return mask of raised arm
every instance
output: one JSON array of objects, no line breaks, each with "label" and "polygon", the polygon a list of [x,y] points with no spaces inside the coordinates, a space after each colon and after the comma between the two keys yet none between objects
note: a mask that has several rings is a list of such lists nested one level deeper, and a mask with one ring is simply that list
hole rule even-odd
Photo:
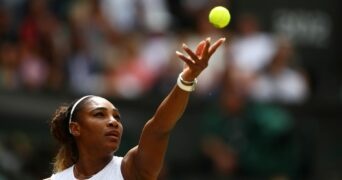
[{"label": "raised arm", "polygon": [[[162,167],[168,143],[170,132],[182,115],[187,105],[191,89],[183,88],[176,84],[171,91],[158,107],[154,115],[145,125],[142,132],[138,146],[135,147],[127,153],[123,160],[122,167],[123,176],[127,179],[157,179],[157,178]],[[208,62],[211,56],[216,50],[226,39],[222,38],[217,41],[211,46],[209,37],[205,40],[200,42],[197,47],[195,53],[191,50],[183,43],[183,48],[187,55],[185,55],[177,51],[176,54],[185,63],[185,67],[180,75],[182,79],[183,84],[187,87],[193,83],[200,73],[208,66]]]}]

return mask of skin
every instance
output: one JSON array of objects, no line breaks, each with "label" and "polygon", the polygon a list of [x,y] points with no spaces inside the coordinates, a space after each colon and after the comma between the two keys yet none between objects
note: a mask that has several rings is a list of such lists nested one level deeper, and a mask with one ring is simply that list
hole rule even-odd
[{"label": "skin", "polygon": [[[79,153],[79,158],[75,165],[74,173],[77,179],[81,179],[88,178],[102,169],[110,162],[113,156],[114,152],[118,149],[120,142],[123,129],[120,119],[120,115],[118,109],[106,99],[97,96],[89,98],[84,107],[78,114],[80,121],[70,123],[70,128],[71,132],[75,138]],[[148,120],[143,129],[138,145],[131,149],[123,158],[121,169],[124,179],[129,180],[156,180],[163,164],[168,144],[170,132],[182,115],[187,105],[190,93],[180,89],[176,84],[171,91],[158,107],[152,118]],[[225,40],[224,38],[219,39],[212,46],[209,38],[199,43],[195,51],[188,48],[186,44],[183,44],[183,49],[187,55],[177,51],[176,55],[186,64],[183,70],[182,78],[187,81],[193,81],[208,65],[210,57]],[[113,132],[109,137],[107,132]]]},{"label": "skin", "polygon": [[78,114],[80,121],[70,123],[71,132],[75,138],[76,143],[79,151],[79,159],[75,165],[77,170],[74,173],[78,179],[86,178],[94,174],[104,168],[112,158],[114,153],[119,147],[123,129],[120,119],[120,114],[118,109],[110,102],[104,98],[95,96],[90,98],[85,105],[85,106]]}]

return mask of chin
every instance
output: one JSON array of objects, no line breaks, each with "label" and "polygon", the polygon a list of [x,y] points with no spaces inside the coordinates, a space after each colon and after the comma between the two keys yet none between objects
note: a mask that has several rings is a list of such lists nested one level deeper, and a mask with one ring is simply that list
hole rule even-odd
[{"label": "chin", "polygon": [[108,144],[106,147],[106,148],[108,151],[109,152],[113,153],[117,151],[119,148],[119,144]]}]

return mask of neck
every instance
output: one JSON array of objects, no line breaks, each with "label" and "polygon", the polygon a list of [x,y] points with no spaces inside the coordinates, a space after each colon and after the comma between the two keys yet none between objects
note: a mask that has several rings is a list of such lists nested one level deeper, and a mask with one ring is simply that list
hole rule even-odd
[{"label": "neck", "polygon": [[75,163],[74,168],[74,170],[73,168],[75,178],[80,179],[88,179],[92,177],[94,175],[84,175],[84,173],[81,173],[77,165]]},{"label": "neck", "polygon": [[94,155],[85,154],[81,152],[80,151],[79,158],[75,164],[74,167],[74,174],[76,178],[81,179],[86,179],[91,177],[100,171],[112,160],[113,156],[111,155],[110,155],[103,157],[98,157]]}]

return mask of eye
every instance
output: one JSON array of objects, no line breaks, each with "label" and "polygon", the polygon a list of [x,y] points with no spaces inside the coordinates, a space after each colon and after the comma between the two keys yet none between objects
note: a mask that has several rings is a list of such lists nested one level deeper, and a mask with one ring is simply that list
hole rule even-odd
[{"label": "eye", "polygon": [[96,117],[104,117],[106,115],[102,112],[98,112],[93,115]]},{"label": "eye", "polygon": [[113,116],[117,121],[121,121],[121,116],[119,115],[113,115]]}]

